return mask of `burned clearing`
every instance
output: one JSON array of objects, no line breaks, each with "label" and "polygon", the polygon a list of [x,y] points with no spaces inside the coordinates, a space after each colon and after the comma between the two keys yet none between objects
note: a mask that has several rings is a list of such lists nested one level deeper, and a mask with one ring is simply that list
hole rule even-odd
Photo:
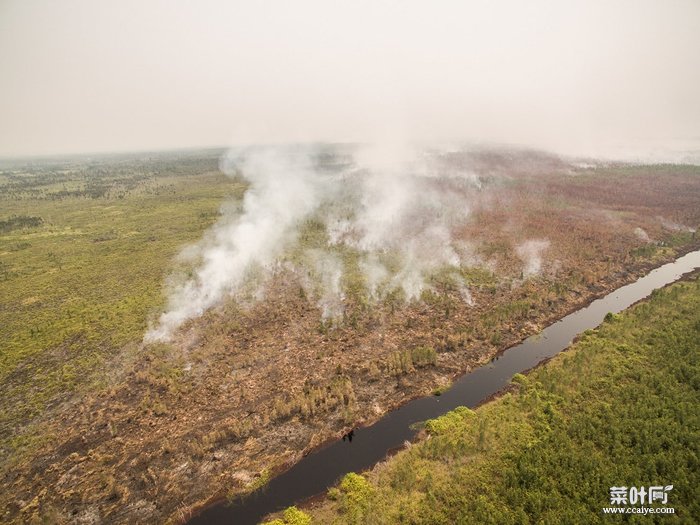
[{"label": "burned clearing", "polygon": [[[392,285],[392,276],[406,275],[404,238],[377,250],[380,266],[368,267],[366,237],[352,232],[366,223],[350,217],[350,228],[339,228],[343,211],[322,204],[287,217],[294,239],[274,248],[271,265],[247,265],[232,295],[229,282],[209,305],[183,317],[163,338],[143,338],[171,308],[172,291],[195,277],[211,244],[200,244],[245,213],[252,185],[243,168],[227,177],[219,171],[219,152],[66,161],[1,167],[0,270],[3,390],[0,429],[3,522],[47,520],[81,523],[100,516],[114,523],[179,521],[210,498],[239,495],[255,489],[320,443],[374,420],[407,400],[448,386],[454,377],[493,358],[500,351],[556,319],[699,244],[695,231],[700,223],[700,167],[577,162],[538,152],[494,149],[445,152],[432,157],[430,168],[456,177],[422,177],[418,202],[458,195],[430,220],[413,215],[395,228],[435,235],[434,220],[448,221],[450,246],[464,247],[457,260],[433,250],[429,241],[412,260],[419,263],[420,286]],[[346,150],[325,147],[314,158],[314,169],[343,170],[353,163]],[[205,248],[183,259],[181,249],[193,244]],[[331,242],[334,235],[351,237],[348,243]]]}]

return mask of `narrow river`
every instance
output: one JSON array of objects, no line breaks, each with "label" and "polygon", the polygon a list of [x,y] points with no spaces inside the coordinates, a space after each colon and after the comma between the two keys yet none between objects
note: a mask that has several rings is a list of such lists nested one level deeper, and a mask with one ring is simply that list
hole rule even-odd
[{"label": "narrow river", "polygon": [[654,290],[678,280],[682,275],[700,267],[700,250],[687,254],[670,263],[653,270],[647,275],[610,293],[606,296],[548,326],[540,333],[505,351],[495,360],[459,378],[450,389],[438,397],[432,396],[416,399],[387,414],[373,425],[355,430],[351,440],[338,440],[306,456],[289,470],[274,478],[262,489],[242,499],[229,504],[222,502],[209,507],[188,521],[188,525],[218,524],[237,525],[255,524],[267,514],[287,507],[321,493],[337,482],[344,473],[365,470],[384,458],[389,450],[396,448],[414,437],[417,431],[411,427],[415,423],[436,417],[458,406],[474,407],[506,386],[514,374],[527,370],[567,348],[575,336],[600,324],[608,312],[618,313],[648,295]]}]

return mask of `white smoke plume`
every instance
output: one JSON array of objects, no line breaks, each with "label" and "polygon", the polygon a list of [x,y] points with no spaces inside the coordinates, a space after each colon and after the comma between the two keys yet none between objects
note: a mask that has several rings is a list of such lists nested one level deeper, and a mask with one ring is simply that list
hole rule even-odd
[{"label": "white smoke plume", "polygon": [[[270,273],[279,262],[297,278],[307,297],[316,303],[323,319],[337,319],[343,316],[345,296],[343,279],[349,270],[347,254],[352,253],[355,271],[361,272],[368,297],[377,301],[398,290],[406,301],[420,300],[423,292],[430,289],[430,276],[446,268],[466,304],[473,304],[473,299],[458,270],[460,266],[481,264],[470,245],[456,238],[455,231],[465,224],[473,206],[483,193],[484,179],[469,170],[463,157],[451,158],[453,152],[399,146],[387,147],[365,146],[330,152],[321,147],[290,147],[262,147],[229,153],[222,162],[223,171],[232,176],[242,176],[250,183],[240,207],[222,208],[222,217],[202,241],[184,251],[194,268],[190,278],[172,288],[166,311],[146,335],[146,341],[167,340],[186,321],[198,316],[211,307],[243,291],[251,282],[251,273]],[[542,263],[542,252],[549,244],[545,241],[528,241],[516,249],[525,263],[524,275],[539,273]],[[323,231],[309,240],[305,229],[310,225]]]},{"label": "white smoke plume", "polygon": [[516,247],[516,252],[519,258],[525,263],[522,272],[524,278],[539,275],[542,269],[543,259],[543,252],[548,248],[550,244],[548,240],[527,240]]},{"label": "white smoke plume", "polygon": [[696,229],[688,226],[676,223],[667,219],[663,217],[658,217],[658,221],[659,220],[663,227],[669,230],[679,232],[684,232],[695,233]]},{"label": "white smoke plume", "polygon": [[318,177],[310,167],[306,156],[288,150],[266,149],[245,156],[231,155],[223,161],[224,172],[232,174],[234,165],[251,185],[243,199],[243,213],[238,217],[225,216],[215,226],[211,235],[195,248],[201,260],[193,276],[175,289],[170,297],[167,311],[160,317],[158,326],[147,333],[146,340],[166,340],[173,331],[188,319],[198,316],[236,290],[244,281],[246,274],[254,265],[269,266],[293,238],[297,221],[313,211],[317,204],[320,189]]},{"label": "white smoke plume", "polygon": [[635,227],[634,232],[635,236],[640,240],[647,243],[651,241],[651,240],[648,234],[645,230],[640,227]]}]

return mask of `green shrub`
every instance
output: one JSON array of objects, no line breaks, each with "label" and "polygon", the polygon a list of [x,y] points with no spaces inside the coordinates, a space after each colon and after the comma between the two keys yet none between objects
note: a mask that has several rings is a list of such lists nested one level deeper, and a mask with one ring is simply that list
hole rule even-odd
[{"label": "green shrub", "polygon": [[474,416],[474,411],[464,406],[460,406],[444,415],[434,419],[428,420],[425,424],[426,430],[432,435],[440,435],[457,431],[462,428],[466,420]]}]

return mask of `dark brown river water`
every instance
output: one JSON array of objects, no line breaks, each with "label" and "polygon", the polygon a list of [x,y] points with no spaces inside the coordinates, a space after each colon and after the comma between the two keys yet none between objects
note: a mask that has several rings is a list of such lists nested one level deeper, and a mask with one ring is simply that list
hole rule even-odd
[{"label": "dark brown river water", "polygon": [[348,472],[365,470],[384,458],[390,450],[398,447],[415,436],[414,424],[440,415],[459,406],[474,407],[506,386],[514,374],[525,371],[564,350],[577,335],[600,324],[608,312],[617,313],[649,295],[654,290],[676,281],[683,275],[700,267],[700,250],[687,254],[670,263],[653,270],[647,275],[619,289],[550,325],[541,332],[508,349],[495,360],[459,378],[450,389],[438,397],[432,396],[416,399],[387,414],[373,425],[355,430],[352,440],[338,440],[308,455],[290,469],[271,480],[264,488],[231,503],[223,502],[210,506],[188,521],[188,525],[214,524],[243,525],[258,523],[264,516],[322,493]]}]

